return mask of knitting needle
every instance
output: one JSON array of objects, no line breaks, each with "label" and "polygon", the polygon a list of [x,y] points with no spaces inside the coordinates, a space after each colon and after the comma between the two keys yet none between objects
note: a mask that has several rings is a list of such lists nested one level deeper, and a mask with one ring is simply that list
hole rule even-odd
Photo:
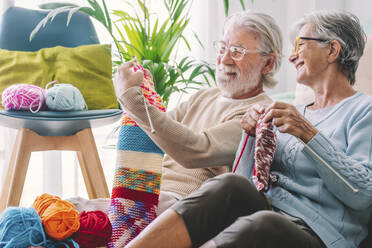
[{"label": "knitting needle", "polygon": [[359,190],[355,188],[347,181],[335,170],[324,160],[305,143],[301,140],[302,139],[297,138],[310,152],[314,155],[325,165],[340,179],[356,194],[360,191]]},{"label": "knitting needle", "polygon": [[[152,135],[153,134],[155,133],[155,129],[154,129],[151,117],[149,113],[147,102],[145,96],[142,94],[144,102],[144,104],[148,120],[150,125]],[[136,61],[136,58],[132,58],[134,59],[130,60],[130,62],[135,63],[136,63],[137,59]],[[144,73],[145,75],[145,72]]]},{"label": "knitting needle", "polygon": [[153,134],[155,133],[155,129],[154,129],[151,117],[149,113],[149,112],[146,99],[144,95],[142,95],[143,97],[145,108],[148,119],[151,129],[151,133]]},{"label": "knitting needle", "polygon": [[248,139],[250,135],[250,133],[248,130],[246,138],[244,142],[243,146],[241,150],[241,152],[233,169],[232,173],[235,173],[236,169],[237,169],[241,158],[244,152],[245,148],[247,144]]}]

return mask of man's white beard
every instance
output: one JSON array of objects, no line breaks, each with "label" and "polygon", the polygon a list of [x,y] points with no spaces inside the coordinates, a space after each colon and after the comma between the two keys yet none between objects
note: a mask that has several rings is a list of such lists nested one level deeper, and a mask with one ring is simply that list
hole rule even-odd
[{"label": "man's white beard", "polygon": [[[262,65],[258,64],[253,68],[244,68],[246,69],[242,75],[241,75],[237,66],[235,65],[228,65],[218,64],[216,72],[216,77],[218,85],[222,92],[222,95],[229,98],[235,98],[244,95],[257,88],[260,82],[261,76],[261,71]],[[235,73],[235,76],[230,77],[226,76],[225,72]]]}]

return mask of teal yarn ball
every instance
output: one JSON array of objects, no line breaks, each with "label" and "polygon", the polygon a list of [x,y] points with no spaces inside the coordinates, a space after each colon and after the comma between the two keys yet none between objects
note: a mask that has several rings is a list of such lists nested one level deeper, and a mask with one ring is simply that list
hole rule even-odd
[{"label": "teal yarn ball", "polygon": [[45,233],[42,226],[41,220],[38,214],[35,209],[29,208],[10,207],[3,211],[0,217],[0,247],[3,248],[20,248],[32,246],[40,246],[44,245],[47,241]]},{"label": "teal yarn ball", "polygon": [[58,111],[77,111],[86,110],[87,106],[83,97],[81,93],[77,88],[70,84],[54,84],[52,88],[46,90],[45,98],[47,107],[51,110]]}]

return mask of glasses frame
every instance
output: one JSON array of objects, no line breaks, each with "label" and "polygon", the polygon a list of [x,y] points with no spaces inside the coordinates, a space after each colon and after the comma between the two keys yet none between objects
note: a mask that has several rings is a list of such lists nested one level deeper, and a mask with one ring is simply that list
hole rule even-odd
[{"label": "glasses frame", "polygon": [[[234,61],[238,61],[242,60],[245,55],[251,53],[263,53],[261,50],[257,49],[246,49],[245,47],[241,46],[227,46],[225,42],[221,41],[215,41],[214,40],[213,45],[219,57],[220,56],[225,56],[229,50],[230,54],[230,56]],[[234,49],[241,50],[242,54],[241,57],[237,58],[233,56]],[[224,44],[226,48],[224,53],[221,53],[220,50],[221,50],[220,47],[221,44]]]},{"label": "glasses frame", "polygon": [[293,52],[296,57],[299,53],[299,43],[301,39],[304,40],[312,40],[320,42],[329,42],[329,40],[328,39],[318,38],[308,37],[298,36],[295,40],[296,44],[292,49],[292,54]]}]

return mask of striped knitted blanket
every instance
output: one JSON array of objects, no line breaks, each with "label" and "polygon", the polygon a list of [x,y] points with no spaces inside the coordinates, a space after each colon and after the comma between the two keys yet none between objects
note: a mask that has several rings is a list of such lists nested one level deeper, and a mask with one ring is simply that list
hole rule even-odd
[{"label": "striped knitted blanket", "polygon": [[[109,216],[113,229],[112,240],[108,247],[122,248],[142,231],[156,216],[155,209],[158,203],[160,189],[163,152],[133,120],[124,112],[122,119],[117,148],[117,163],[115,173],[109,212]],[[154,85],[150,77],[145,73],[142,89],[143,95],[150,104],[155,106],[162,111],[166,111],[160,97],[155,91]],[[143,70],[143,66],[136,66],[134,70]]]}]

